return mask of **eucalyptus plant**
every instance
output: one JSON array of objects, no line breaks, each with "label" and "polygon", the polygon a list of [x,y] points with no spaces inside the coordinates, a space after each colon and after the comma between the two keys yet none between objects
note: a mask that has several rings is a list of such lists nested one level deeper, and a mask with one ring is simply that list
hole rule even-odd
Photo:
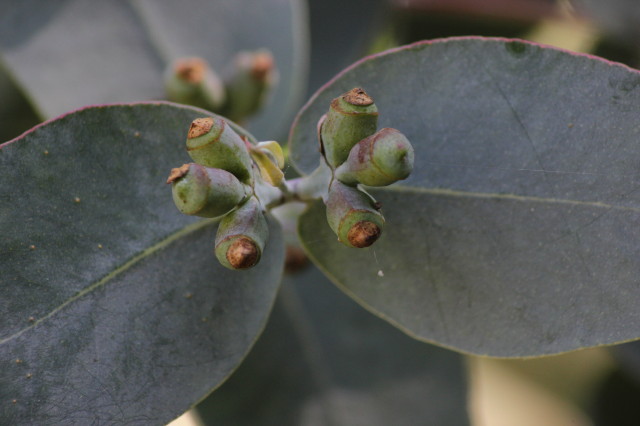
[{"label": "eucalyptus plant", "polygon": [[[290,52],[290,38],[271,40],[269,31],[258,31],[260,44],[230,47],[215,61],[191,51],[179,31],[169,25],[167,35],[159,30],[171,16],[191,16],[171,2],[136,1],[101,4],[103,12],[131,20],[144,56],[129,55],[143,64],[141,74],[122,85],[147,101],[84,107],[47,121],[0,146],[0,424],[165,424],[210,395],[215,421],[232,424],[397,424],[468,424],[465,368],[461,354],[513,358],[538,357],[637,339],[638,249],[637,149],[640,73],[624,65],[515,39],[466,37],[420,42],[368,56],[345,69],[318,90],[295,115],[286,149],[274,140],[295,99],[304,66]],[[60,31],[66,21],[46,16],[52,24],[26,42],[0,25],[0,47],[9,72],[22,69],[50,32]],[[296,225],[300,244],[315,266],[298,274],[283,274],[289,223],[279,223],[276,209],[296,203],[305,205]],[[67,89],[60,105],[40,74],[29,68],[19,80],[45,118],[78,101]],[[201,56],[218,69],[242,50],[259,52],[259,62],[219,80],[202,61],[172,65],[174,59]],[[207,109],[151,99],[165,96],[164,83],[174,100],[197,103]],[[0,19],[21,15],[0,2]],[[293,15],[297,2],[272,2]],[[249,15],[262,25],[275,25],[258,12]],[[244,85],[251,75],[266,85]],[[223,0],[230,17],[241,16]],[[238,106],[228,98],[254,101]],[[265,110],[250,117],[262,101]],[[162,55],[145,50],[152,43]],[[249,87],[251,95],[232,95]],[[246,119],[248,130],[233,121]],[[68,7],[84,11],[79,1]]]}]

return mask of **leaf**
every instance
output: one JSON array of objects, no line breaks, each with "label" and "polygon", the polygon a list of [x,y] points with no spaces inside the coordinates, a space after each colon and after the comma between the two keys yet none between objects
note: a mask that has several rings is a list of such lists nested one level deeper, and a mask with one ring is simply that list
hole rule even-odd
[{"label": "leaf", "polygon": [[310,254],[338,285],[367,307],[415,337],[469,353],[509,357],[544,355],[638,338],[638,309],[640,260],[640,208],[638,171],[640,151],[637,147],[640,73],[629,68],[593,57],[571,53],[516,40],[463,38],[417,43],[362,60],[336,77],[312,98],[297,118],[290,143],[292,161],[306,173],[318,163],[314,126],[333,98],[355,86],[361,86],[376,100],[380,113],[379,127],[397,127],[415,145],[415,172],[399,185],[370,191],[381,202],[386,221],[382,239],[369,249],[358,251],[342,247],[327,227],[322,206],[317,206],[301,219],[300,232]]},{"label": "leaf", "polygon": [[363,310],[331,286],[316,268],[310,267],[298,274],[286,276],[273,313],[263,334],[243,364],[225,384],[198,406],[198,412],[205,424],[266,426],[271,425],[291,425],[302,426],[326,424],[337,425],[465,425],[469,423],[466,411],[467,393],[465,368],[460,356],[452,352],[414,341]]},{"label": "leaf", "polygon": [[283,262],[283,242],[277,225],[271,220],[271,237],[260,266],[244,273],[228,271],[217,262],[212,251],[216,224],[181,215],[172,203],[171,190],[164,182],[171,168],[188,161],[183,142],[191,121],[205,111],[164,103],[90,107],[49,122],[0,147],[0,230],[0,313],[0,424],[22,424],[165,423],[181,414],[219,384],[236,368],[263,327],[278,289]]},{"label": "leaf", "polygon": [[266,48],[272,52],[281,80],[265,107],[265,112],[253,120],[251,128],[258,132],[276,132],[288,125],[305,84],[306,50],[306,30],[304,24],[304,6],[300,0],[187,0],[183,2],[134,0],[118,0],[91,4],[81,1],[52,1],[43,6],[38,2],[28,0],[20,3],[0,1],[0,49],[8,66],[44,117],[52,117],[88,104],[164,99],[163,72],[175,58],[196,55],[204,58],[219,72],[223,72],[238,51]]},{"label": "leaf", "polygon": [[1,63],[0,65],[0,99],[2,100],[0,104],[0,143],[13,138],[37,124],[39,121],[29,104],[19,89],[11,80]]},{"label": "leaf", "polygon": [[313,46],[311,50],[309,72],[309,96],[330,78],[352,62],[366,54],[375,37],[380,37],[380,30],[388,26],[388,18],[391,14],[391,4],[385,0],[351,0],[347,2],[339,0],[310,0],[308,4],[310,21],[310,30]]}]

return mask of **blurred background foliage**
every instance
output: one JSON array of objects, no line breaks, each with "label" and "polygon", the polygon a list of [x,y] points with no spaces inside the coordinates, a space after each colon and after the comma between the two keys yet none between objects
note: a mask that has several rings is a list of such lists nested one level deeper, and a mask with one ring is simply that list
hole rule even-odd
[{"label": "blurred background foliage", "polygon": [[[634,0],[404,0],[308,0],[307,9],[311,49],[305,99],[336,73],[362,56],[419,40],[466,35],[517,37],[574,51],[593,54],[634,67],[640,66],[640,3]],[[364,397],[342,394],[321,398],[315,407],[303,404],[303,399],[318,392],[317,386],[332,387],[330,383],[298,362],[305,345],[296,342],[296,327],[301,327],[300,317],[285,318],[298,309],[291,304],[313,306],[315,296],[334,302],[332,311],[325,314],[343,317],[354,324],[354,333],[371,332],[364,337],[354,334],[351,357],[329,367],[343,380],[352,380],[353,387],[382,386],[397,390],[398,383],[385,374],[393,373],[396,380],[403,375],[401,365],[392,371],[369,367],[365,355],[358,352],[359,341],[370,350],[383,351],[388,340],[399,344],[395,362],[414,362],[417,353],[439,358],[446,350],[413,341],[366,312],[338,291],[310,265],[301,263],[301,271],[289,272],[273,317],[253,351],[228,382],[193,410],[171,424],[176,425],[198,424],[235,425],[276,424],[280,425],[371,424],[366,421],[379,405],[395,406],[395,416],[406,416],[395,424],[433,424],[416,409],[434,405],[400,394],[401,402],[388,393]],[[465,408],[451,403],[467,398],[471,424],[480,426],[527,425],[622,426],[640,424],[640,342],[606,348],[597,348],[538,359],[507,360],[466,357],[469,392],[447,385],[447,374],[431,375],[434,381],[428,385],[440,390],[439,407],[449,412],[451,425],[464,424],[460,417]],[[42,120],[32,102],[3,64],[0,53],[0,142],[12,139]],[[328,333],[321,345],[329,358],[346,337]],[[333,324],[322,322],[322,312],[311,313],[320,324],[318,333]],[[380,339],[378,349],[369,340],[373,336]],[[310,287],[318,287],[318,291],[310,296]]]}]

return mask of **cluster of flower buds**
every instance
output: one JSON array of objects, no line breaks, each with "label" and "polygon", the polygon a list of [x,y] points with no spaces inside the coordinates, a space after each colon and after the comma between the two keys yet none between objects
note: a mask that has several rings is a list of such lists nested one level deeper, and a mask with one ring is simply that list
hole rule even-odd
[{"label": "cluster of flower buds", "polygon": [[225,78],[221,78],[209,65],[204,59],[197,57],[177,59],[168,69],[165,78],[165,89],[168,100],[200,107],[218,113],[234,121],[239,122],[256,113],[264,103],[269,91],[277,82],[277,74],[273,57],[270,52],[264,49],[247,52],[239,52],[235,57],[229,71],[225,73]]},{"label": "cluster of flower buds", "polygon": [[350,247],[359,248],[368,247],[380,237],[385,222],[379,204],[359,186],[386,186],[408,177],[413,168],[414,154],[411,144],[403,134],[392,128],[377,129],[378,110],[373,101],[362,89],[356,88],[333,100],[328,111],[319,122],[318,131],[323,159],[319,167],[311,174],[288,182],[283,178],[284,156],[280,145],[273,140],[253,144],[239,136],[228,122],[218,117],[198,118],[191,123],[186,142],[187,151],[194,162],[172,170],[167,182],[171,184],[174,203],[182,213],[220,220],[215,242],[215,254],[222,265],[232,269],[247,269],[257,264],[265,247],[268,237],[266,209],[291,201],[309,201],[322,198],[325,203],[328,222],[340,241]]},{"label": "cluster of flower buds", "polygon": [[333,100],[327,114],[322,117],[318,125],[321,150],[328,165],[333,171],[333,177],[325,201],[328,222],[340,241],[348,246],[359,248],[367,247],[374,243],[381,234],[384,221],[379,204],[368,194],[358,187],[358,184],[375,187],[386,186],[408,177],[413,168],[414,154],[412,146],[406,137],[396,129],[390,128],[377,129],[378,110],[372,98],[362,89],[355,88]]},{"label": "cluster of flower buds", "polygon": [[220,118],[207,117],[194,120],[191,124],[187,138],[187,151],[194,162],[172,170],[167,182],[172,185],[173,200],[179,210],[185,214],[211,218],[221,218],[215,241],[215,254],[221,264],[231,269],[247,269],[258,263],[268,238],[268,227],[263,206],[255,193],[256,179],[265,180],[261,176],[269,176],[276,183],[279,171],[281,177],[282,171],[277,167],[283,165],[284,160],[280,146],[275,142],[264,142],[255,146],[241,138],[226,121]]}]

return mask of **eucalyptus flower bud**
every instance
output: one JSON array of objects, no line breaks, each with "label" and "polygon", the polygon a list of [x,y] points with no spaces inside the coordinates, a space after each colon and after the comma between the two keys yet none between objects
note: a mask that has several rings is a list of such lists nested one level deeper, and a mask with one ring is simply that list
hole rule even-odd
[{"label": "eucalyptus flower bud", "polygon": [[241,203],[250,193],[250,187],[243,185],[232,173],[219,169],[208,168],[198,164],[190,163],[174,169],[166,182],[172,184],[172,191],[174,203],[181,212],[185,214],[203,217],[219,217],[229,212]]},{"label": "eucalyptus flower bud", "polygon": [[249,147],[250,155],[256,164],[264,181],[273,186],[278,186],[284,181],[284,174],[282,170],[285,164],[284,155],[281,146],[275,141],[265,141]]},{"label": "eucalyptus flower bud", "polygon": [[246,183],[251,180],[251,166],[252,162],[244,142],[236,132],[230,127],[226,121],[218,117],[208,117],[195,119],[190,126],[186,143],[188,153],[195,162],[208,167],[223,169],[233,174],[241,181]]},{"label": "eucalyptus flower bud", "polygon": [[239,122],[256,113],[265,102],[270,89],[277,83],[278,76],[274,63],[274,59],[271,53],[263,48],[257,51],[239,52],[234,59],[234,68],[232,73],[225,83],[227,101],[222,112],[227,117],[234,121]]},{"label": "eucalyptus flower bud", "polygon": [[337,167],[346,160],[352,147],[361,140],[373,134],[377,129],[378,110],[371,97],[370,98],[362,88],[355,88],[336,98],[332,101],[328,112],[320,130],[321,141],[327,162],[333,167]]},{"label": "eucalyptus flower bud", "polygon": [[183,58],[174,62],[167,71],[165,78],[165,89],[168,100],[181,103],[195,106],[214,111],[218,111],[225,101],[225,91],[224,86],[221,80],[203,59],[199,58]]},{"label": "eucalyptus flower bud", "polygon": [[401,132],[392,128],[383,128],[374,134],[360,141],[351,149],[347,161],[336,169],[335,175],[338,180],[349,185],[355,185],[359,183],[370,186],[387,186],[399,180],[406,179],[412,171],[414,160],[414,152],[411,143]]},{"label": "eucalyptus flower bud", "polygon": [[361,248],[370,246],[378,239],[381,234],[384,223],[384,219],[370,196],[356,188],[348,186],[334,179],[330,187],[326,203],[327,220],[330,226],[337,236],[339,241],[350,247]]},{"label": "eucalyptus flower bud", "polygon": [[225,216],[219,224],[215,242],[215,254],[222,265],[230,269],[247,269],[256,265],[259,261],[268,237],[268,225],[260,204],[255,197],[251,197],[237,209]]}]

